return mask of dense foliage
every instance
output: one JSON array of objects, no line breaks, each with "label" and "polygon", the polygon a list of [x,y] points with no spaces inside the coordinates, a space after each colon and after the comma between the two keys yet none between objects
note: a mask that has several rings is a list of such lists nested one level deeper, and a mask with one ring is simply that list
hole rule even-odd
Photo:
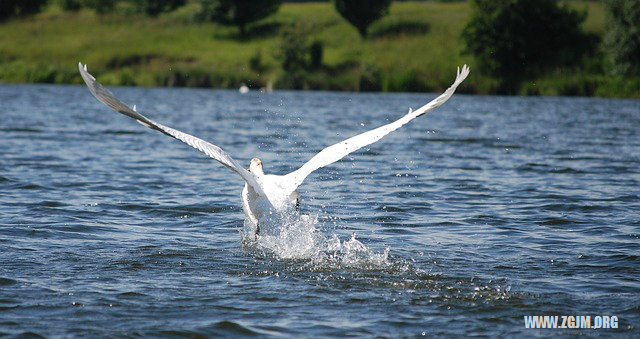
[{"label": "dense foliage", "polygon": [[38,13],[47,0],[0,0],[0,20],[4,20],[11,17],[18,16],[23,16]]},{"label": "dense foliage", "polygon": [[[353,41],[355,30],[336,12],[333,2],[298,4],[284,3],[275,15],[258,24],[248,25],[248,39],[234,40],[236,29],[192,22],[199,7],[197,0],[188,0],[184,9],[158,19],[133,14],[138,11],[133,0],[119,0],[108,18],[96,20],[96,16],[85,7],[88,0],[78,0],[83,9],[77,13],[61,12],[62,3],[70,0],[50,0],[42,9],[44,13],[18,20],[12,19],[0,24],[0,82],[25,83],[83,83],[71,59],[85,62],[108,85],[171,86],[195,86],[237,89],[242,82],[253,88],[273,86],[280,89],[302,88],[323,90],[440,92],[450,85],[454,68],[467,62],[472,68],[471,76],[458,90],[466,93],[497,94],[500,88],[499,80],[468,55],[461,54],[467,44],[459,38],[472,13],[471,2],[445,3],[438,1],[424,1],[393,2],[390,15],[370,27],[367,41]],[[596,53],[590,54],[576,67],[558,65],[545,73],[528,77],[513,94],[525,95],[568,95],[640,98],[640,75],[619,76],[611,74],[613,64],[608,53],[613,49],[603,44]],[[588,10],[589,18],[582,23],[586,31],[604,35],[608,33],[605,1],[558,1],[571,7]],[[291,34],[306,36],[303,44],[284,33],[292,29]],[[413,30],[414,23],[424,23],[421,29]],[[72,3],[65,8],[71,10],[78,7]]]},{"label": "dense foliage", "polygon": [[615,74],[624,75],[636,75],[640,74],[640,0],[609,0],[606,2],[608,11],[607,26],[607,32],[605,38],[605,44],[613,63],[613,69]]},{"label": "dense foliage", "polygon": [[65,10],[76,11],[83,7],[94,9],[99,14],[104,14],[113,12],[115,10],[118,3],[126,3],[137,11],[153,17],[165,12],[170,12],[186,4],[186,0],[60,0],[61,7]]},{"label": "dense foliage", "polygon": [[374,22],[388,14],[391,0],[334,0],[334,6],[341,16],[354,26],[363,38],[367,38],[367,31],[369,26]]},{"label": "dense foliage", "polygon": [[276,12],[281,4],[282,0],[201,0],[202,6],[202,10],[201,17],[205,19],[224,24],[238,26],[242,36],[246,36],[246,29],[249,24],[264,18]]},{"label": "dense foliage", "polygon": [[556,0],[473,0],[473,15],[471,20],[463,30],[462,37],[467,46],[467,51],[475,56],[482,70],[499,79],[501,83],[498,91],[504,93],[516,93],[523,80],[536,78],[559,66],[572,66],[580,62],[583,56],[596,45],[595,39],[582,31],[580,25],[587,16],[558,3]]}]

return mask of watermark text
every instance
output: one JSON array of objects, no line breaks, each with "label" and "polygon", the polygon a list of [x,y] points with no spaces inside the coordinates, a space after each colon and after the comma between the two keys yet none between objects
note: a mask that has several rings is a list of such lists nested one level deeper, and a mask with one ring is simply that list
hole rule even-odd
[{"label": "watermark text", "polygon": [[591,316],[587,315],[575,316],[524,316],[524,322],[525,328],[532,329],[618,329],[618,317],[605,315],[599,316]]}]

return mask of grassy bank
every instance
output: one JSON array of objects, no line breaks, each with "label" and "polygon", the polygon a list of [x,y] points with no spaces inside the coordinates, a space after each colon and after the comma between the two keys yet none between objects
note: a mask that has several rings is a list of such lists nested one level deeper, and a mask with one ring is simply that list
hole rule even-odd
[{"label": "grassy bank", "polygon": [[[412,91],[438,91],[447,87],[453,79],[455,67],[467,63],[475,71],[461,90],[468,93],[492,93],[497,82],[475,70],[473,56],[461,54],[464,48],[459,36],[470,15],[469,5],[465,2],[444,3],[434,2],[394,2],[390,15],[372,26],[370,39],[362,41],[355,30],[339,16],[330,3],[285,3],[277,14],[253,26],[247,39],[239,39],[237,28],[193,21],[198,4],[192,3],[174,12],[155,18],[123,13],[98,16],[87,9],[73,14],[52,6],[35,17],[0,23],[0,82],[81,83],[75,67],[78,61],[85,61],[102,82],[112,85],[185,86],[237,88],[242,82],[257,88],[272,82],[276,88],[297,88],[339,90]],[[584,69],[564,70],[529,83],[522,88],[524,94],[566,95],[640,96],[638,78],[630,82],[605,76],[601,66],[595,61]],[[279,31],[291,26],[309,42],[320,41],[324,52],[321,66],[293,73],[282,71],[278,55],[282,42]],[[604,31],[604,10],[599,2],[580,3],[574,5],[588,9],[589,16],[585,24],[586,30],[600,34]]]}]

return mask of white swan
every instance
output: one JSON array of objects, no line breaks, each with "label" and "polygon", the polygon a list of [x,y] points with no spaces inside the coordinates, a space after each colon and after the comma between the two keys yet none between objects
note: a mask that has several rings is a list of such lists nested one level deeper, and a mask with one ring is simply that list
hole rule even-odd
[{"label": "white swan", "polygon": [[188,134],[163,125],[148,118],[137,112],[135,104],[132,109],[117,98],[107,89],[97,82],[95,78],[87,72],[87,66],[79,63],[79,71],[92,94],[100,101],[115,110],[136,120],[141,124],[184,142],[208,155],[240,176],[246,182],[242,193],[243,209],[254,235],[261,232],[260,226],[276,223],[291,212],[297,209],[298,203],[298,194],[296,190],[303,182],[307,176],[316,170],[340,160],[347,155],[363,147],[373,143],[412,120],[438,107],[447,101],[455,91],[457,87],[469,74],[469,68],[465,65],[457,70],[457,75],[455,81],[444,93],[425,105],[414,111],[410,109],[408,113],[396,121],[352,137],[324,149],[295,171],[285,175],[274,175],[264,174],[261,160],[257,158],[252,158],[248,171],[243,167],[220,147]]}]

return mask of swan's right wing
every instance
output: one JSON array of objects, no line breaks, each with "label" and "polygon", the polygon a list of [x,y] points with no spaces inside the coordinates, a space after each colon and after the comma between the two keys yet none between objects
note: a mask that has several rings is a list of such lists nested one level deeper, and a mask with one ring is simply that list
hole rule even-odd
[{"label": "swan's right wing", "polygon": [[324,149],[312,158],[297,170],[286,175],[285,180],[288,189],[292,191],[296,189],[304,180],[309,174],[318,169],[333,163],[341,159],[347,155],[359,149],[375,142],[414,119],[438,107],[447,101],[453,94],[458,86],[465,80],[469,73],[469,68],[465,64],[462,69],[458,68],[456,78],[453,84],[443,93],[435,99],[414,111],[409,110],[409,112],[398,120],[352,137],[343,141],[330,146]]},{"label": "swan's right wing", "polygon": [[265,195],[260,186],[256,181],[254,175],[245,169],[235,160],[228,154],[219,147],[189,134],[174,129],[151,120],[136,111],[135,107],[131,108],[127,105],[118,99],[107,89],[98,82],[87,70],[86,65],[79,64],[79,70],[82,77],[93,95],[100,101],[116,111],[134,119],[143,125],[179,140],[195,148],[211,157],[236,173],[247,183],[253,187],[255,191],[261,195]]}]

